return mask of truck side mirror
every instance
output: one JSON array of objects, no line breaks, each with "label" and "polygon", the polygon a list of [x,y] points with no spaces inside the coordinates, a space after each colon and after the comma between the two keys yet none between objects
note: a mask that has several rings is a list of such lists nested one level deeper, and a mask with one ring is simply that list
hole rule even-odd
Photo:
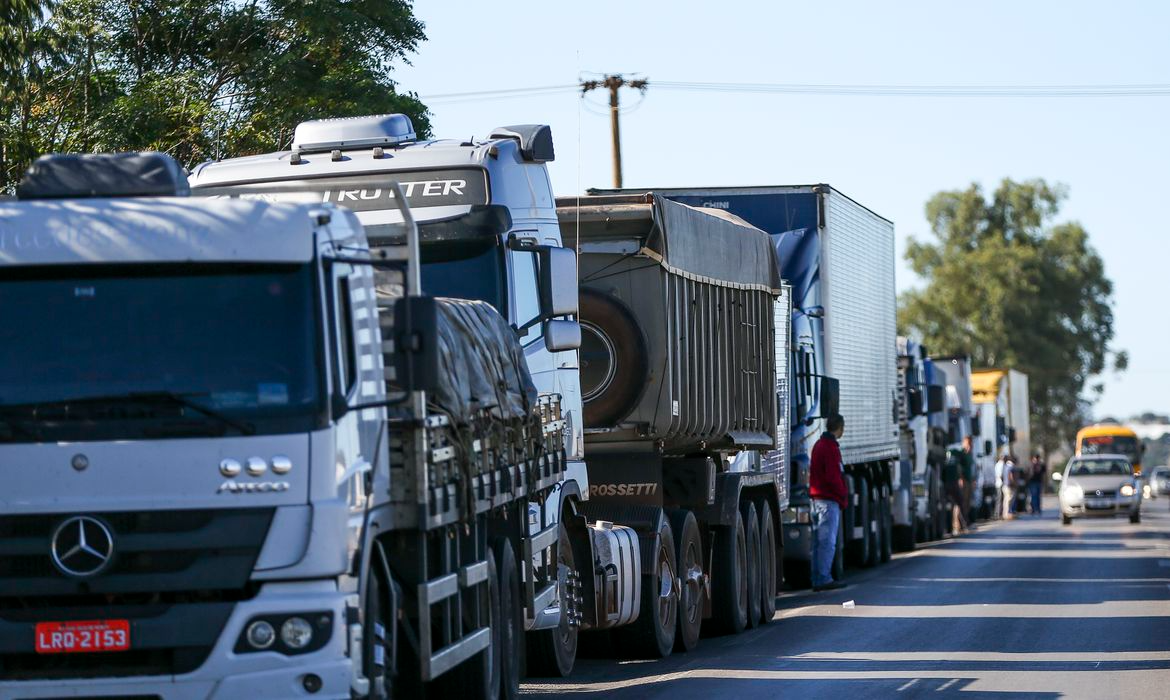
[{"label": "truck side mirror", "polygon": [[928,413],[938,413],[945,410],[945,387],[940,385],[929,385],[927,388],[927,409]]},{"label": "truck side mirror", "polygon": [[1007,428],[1007,439],[1009,443],[1013,443],[1016,441],[1017,433],[1015,428]]},{"label": "truck side mirror", "polygon": [[984,454],[989,455],[993,455],[993,446],[991,440],[984,440]]},{"label": "truck side mirror", "polygon": [[826,376],[821,376],[819,391],[821,412],[819,418],[826,418],[839,413],[840,393],[840,389],[839,380],[835,378]]},{"label": "truck side mirror", "polygon": [[543,328],[543,336],[546,349],[552,352],[557,352],[578,349],[581,345],[581,328],[579,322],[559,319],[545,321]]},{"label": "truck side mirror", "polygon": [[540,262],[540,302],[542,314],[545,318],[576,315],[579,309],[578,300],[577,262],[575,252],[567,248],[543,246],[539,248]]}]

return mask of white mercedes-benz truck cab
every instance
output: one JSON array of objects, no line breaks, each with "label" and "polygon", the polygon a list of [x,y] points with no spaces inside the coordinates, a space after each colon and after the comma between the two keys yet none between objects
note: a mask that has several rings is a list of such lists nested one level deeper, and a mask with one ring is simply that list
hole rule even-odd
[{"label": "white mercedes-benz truck cab", "polygon": [[[564,481],[555,488],[541,515],[534,507],[528,519],[532,535],[558,525],[562,508],[588,497],[578,357],[581,335],[577,321],[576,258],[572,250],[564,248],[546,163],[554,159],[551,130],[545,125],[510,126],[493,129],[485,140],[418,140],[408,117],[398,114],[310,121],[297,125],[291,150],[203,163],[190,174],[194,195],[335,204],[354,211],[373,242],[378,240],[384,228],[402,222],[402,215],[386,185],[391,180],[400,183],[420,231],[422,288],[435,296],[485,301],[498,309],[517,332],[531,376],[541,396],[560,396],[567,463]],[[568,674],[573,660],[551,636],[575,639],[575,599],[562,607],[562,592],[575,590],[576,569],[562,547],[561,584],[555,597],[538,597],[524,612],[525,629],[545,639],[529,643],[529,671]],[[559,659],[544,652],[556,648]],[[541,299],[558,299],[552,306]]]},{"label": "white mercedes-benz truck cab", "polygon": [[351,212],[330,206],[184,198],[187,182],[177,163],[156,153],[114,156],[45,157],[34,165],[14,200],[0,203],[0,461],[6,468],[0,496],[0,697],[349,698],[352,682],[350,629],[357,603],[356,580],[347,577],[358,532],[348,529],[351,514],[366,504],[365,466],[377,459],[378,410],[331,415],[329,396],[348,393],[355,402],[377,402],[384,392],[372,366],[351,377],[320,330],[335,322],[322,286],[322,254],[362,243],[362,228]]}]

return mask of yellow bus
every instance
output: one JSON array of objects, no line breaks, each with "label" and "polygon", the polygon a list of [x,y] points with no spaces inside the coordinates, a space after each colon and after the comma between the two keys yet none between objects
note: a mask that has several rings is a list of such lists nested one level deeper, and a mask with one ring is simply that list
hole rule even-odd
[{"label": "yellow bus", "polygon": [[1115,424],[1098,424],[1082,428],[1076,435],[1075,455],[1108,454],[1118,454],[1126,456],[1133,465],[1135,475],[1141,473],[1140,459],[1144,450],[1140,440],[1134,431],[1124,426]]}]

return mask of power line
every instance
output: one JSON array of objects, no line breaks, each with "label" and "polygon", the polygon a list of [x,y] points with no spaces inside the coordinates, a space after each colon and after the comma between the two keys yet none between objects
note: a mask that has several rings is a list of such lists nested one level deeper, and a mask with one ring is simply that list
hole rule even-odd
[{"label": "power line", "polygon": [[[1079,84],[1023,85],[988,84],[981,85],[911,84],[872,84],[731,83],[688,81],[655,81],[654,86],[665,90],[703,92],[756,94],[795,94],[864,97],[1011,97],[1038,98],[1067,97],[1170,97],[1170,84]],[[573,92],[592,82],[602,88],[609,75],[602,79],[570,84],[424,95],[419,98],[429,102],[452,102],[534,96]]]},{"label": "power line", "polygon": [[1125,84],[1039,85],[880,85],[834,84],[758,83],[725,83],[682,81],[655,81],[655,87],[671,90],[750,93],[807,94],[892,97],[903,96],[926,97],[984,97],[991,96],[1018,97],[1123,96],[1127,97],[1170,96],[1170,84]]}]

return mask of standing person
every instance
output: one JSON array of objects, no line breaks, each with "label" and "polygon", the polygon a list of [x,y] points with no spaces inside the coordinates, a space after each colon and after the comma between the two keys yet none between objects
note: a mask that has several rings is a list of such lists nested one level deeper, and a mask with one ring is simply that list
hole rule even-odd
[{"label": "standing person", "polygon": [[1015,466],[1010,454],[1005,452],[1002,458],[1003,464],[1002,477],[1002,481],[1000,489],[1001,515],[1002,519],[1010,519],[1015,512],[1015,495],[1014,491],[1015,477]]},{"label": "standing person", "polygon": [[1006,460],[1006,455],[1001,455],[995,463],[995,506],[991,516],[997,519],[1002,518],[1005,512],[1004,499],[1004,475]]},{"label": "standing person", "polygon": [[976,515],[972,503],[976,478],[973,454],[973,441],[971,436],[965,436],[962,442],[962,449],[958,456],[962,477],[963,513],[968,526],[973,523]]},{"label": "standing person", "polygon": [[942,472],[943,488],[951,505],[952,515],[952,534],[957,535],[966,530],[967,524],[965,509],[962,505],[963,501],[964,484],[959,456],[960,450],[952,448],[948,452],[947,458],[944,464]]},{"label": "standing person", "polygon": [[843,587],[845,583],[833,580],[832,571],[841,517],[846,505],[847,493],[843,476],[843,462],[838,442],[844,432],[844,419],[840,414],[834,414],[827,419],[826,430],[817,441],[811,453],[809,487],[813,513],[812,568],[812,585],[814,591],[829,590]]},{"label": "standing person", "polygon": [[1046,465],[1039,454],[1037,453],[1032,455],[1031,466],[1031,471],[1028,482],[1028,489],[1031,500],[1031,514],[1039,517],[1042,513],[1041,498],[1042,500],[1042,490],[1047,471]]}]

